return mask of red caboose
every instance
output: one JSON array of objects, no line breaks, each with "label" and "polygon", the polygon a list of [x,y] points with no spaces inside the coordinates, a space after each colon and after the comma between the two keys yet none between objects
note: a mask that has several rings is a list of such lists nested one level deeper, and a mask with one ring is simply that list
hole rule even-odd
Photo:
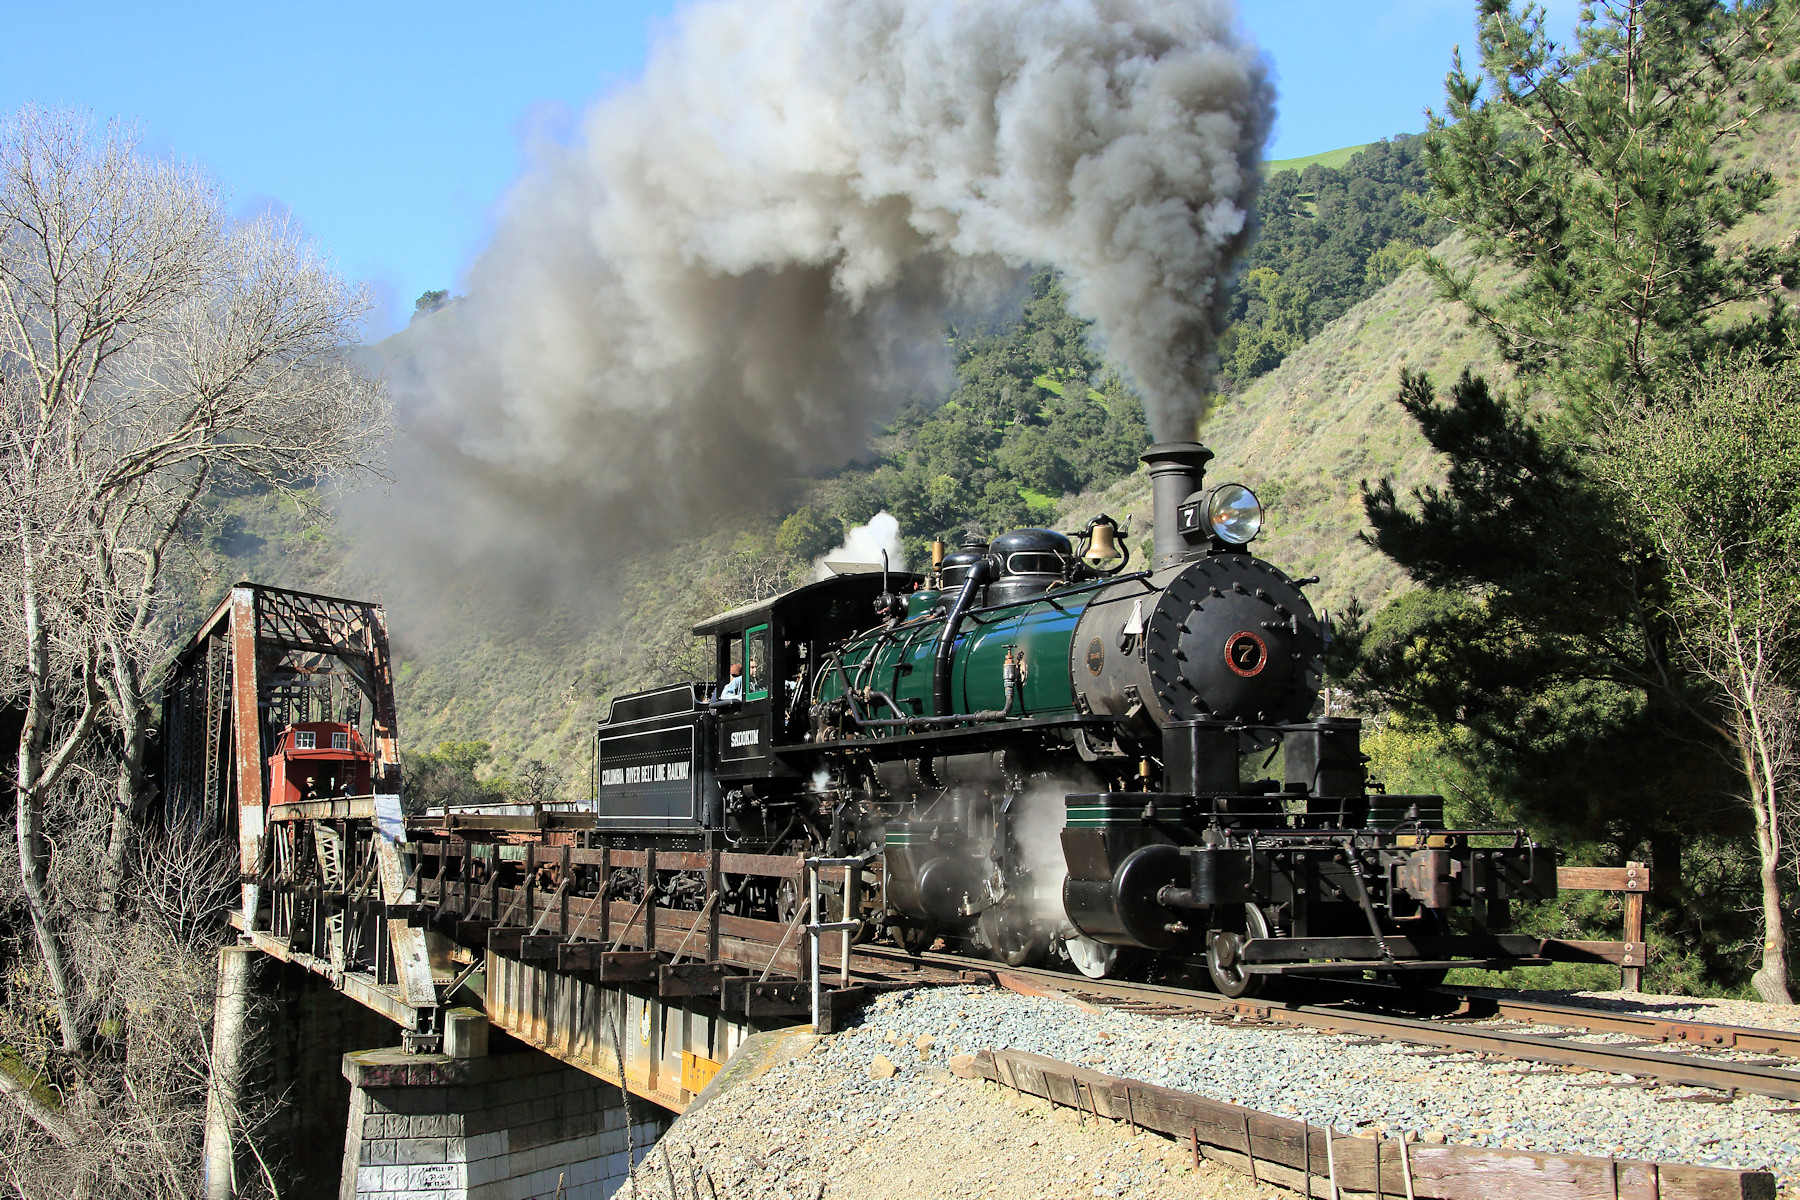
[{"label": "red caboose", "polygon": [[288,725],[277,735],[275,750],[269,757],[270,804],[369,794],[374,755],[366,750],[358,730],[347,724],[331,722],[311,722]]}]

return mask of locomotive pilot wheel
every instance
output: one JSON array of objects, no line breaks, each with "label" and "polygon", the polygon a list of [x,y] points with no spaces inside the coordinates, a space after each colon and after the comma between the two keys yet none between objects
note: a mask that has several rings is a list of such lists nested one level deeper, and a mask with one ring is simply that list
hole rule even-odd
[{"label": "locomotive pilot wheel", "polygon": [[1215,930],[1208,937],[1207,967],[1215,988],[1224,996],[1234,999],[1261,994],[1267,976],[1250,972],[1238,957],[1245,941],[1271,937],[1270,925],[1260,907],[1253,903],[1245,903],[1245,930],[1241,933],[1229,930]]}]

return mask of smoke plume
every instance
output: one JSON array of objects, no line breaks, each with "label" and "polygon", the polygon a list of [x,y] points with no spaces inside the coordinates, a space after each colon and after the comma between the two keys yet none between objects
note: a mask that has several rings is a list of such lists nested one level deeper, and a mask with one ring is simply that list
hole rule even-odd
[{"label": "smoke plume", "polygon": [[596,102],[569,143],[544,149],[504,203],[493,240],[466,278],[467,299],[409,333],[421,344],[394,378],[410,440],[397,458],[398,491],[470,549],[612,550],[644,534],[646,520],[678,524],[766,497],[772,482],[851,460],[906,399],[941,391],[948,377],[942,334],[945,314],[1011,290],[1027,266],[1060,268],[1074,306],[1145,397],[1158,438],[1190,438],[1210,387],[1222,287],[1245,240],[1273,91],[1227,0],[718,0],[685,8],[652,48],[643,78]]}]

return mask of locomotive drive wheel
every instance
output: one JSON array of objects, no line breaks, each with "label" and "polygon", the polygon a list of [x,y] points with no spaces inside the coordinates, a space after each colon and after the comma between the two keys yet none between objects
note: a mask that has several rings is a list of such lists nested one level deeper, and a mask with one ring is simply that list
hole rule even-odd
[{"label": "locomotive drive wheel", "polygon": [[1091,979],[1100,979],[1108,977],[1116,971],[1121,956],[1118,948],[1078,934],[1065,937],[1064,945],[1071,962],[1082,975]]},{"label": "locomotive drive wheel", "polygon": [[1256,904],[1248,902],[1245,906],[1245,931],[1241,933],[1234,931],[1218,930],[1211,933],[1208,940],[1207,965],[1214,986],[1223,995],[1232,999],[1260,995],[1268,976],[1251,973],[1237,957],[1246,941],[1270,937],[1270,929],[1266,916]]},{"label": "locomotive drive wheel", "polygon": [[979,920],[980,933],[997,959],[1011,966],[1035,966],[1043,961],[1049,949],[1049,937],[1031,918],[1029,914],[1012,907],[996,905],[984,910]]},{"label": "locomotive drive wheel", "polygon": [[791,923],[799,916],[805,900],[797,883],[791,879],[784,878],[778,886],[775,896],[776,919],[783,923]]}]

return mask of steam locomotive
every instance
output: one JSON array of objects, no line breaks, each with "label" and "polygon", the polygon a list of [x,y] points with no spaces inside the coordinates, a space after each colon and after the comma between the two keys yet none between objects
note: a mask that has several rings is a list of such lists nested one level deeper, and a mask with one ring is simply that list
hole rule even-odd
[{"label": "steam locomotive", "polygon": [[[1499,967],[1540,962],[1538,940],[1509,932],[1512,903],[1554,897],[1557,855],[1521,830],[1446,829],[1440,796],[1388,794],[1367,779],[1358,720],[1319,714],[1323,654],[1331,634],[1295,579],[1250,552],[1263,512],[1247,487],[1203,485],[1210,450],[1196,443],[1161,443],[1146,450],[1154,503],[1154,562],[1135,572],[1112,519],[1098,516],[1076,535],[1026,528],[947,552],[937,544],[929,574],[846,573],[720,614],[693,627],[713,644],[717,679],[618,696],[595,734],[595,826],[621,846],[727,845],[758,852],[862,856],[871,893],[866,928],[913,949],[944,940],[1013,964],[1061,960],[1094,978],[1159,964],[1205,971],[1226,996],[1253,995],[1274,975],[1376,975],[1429,984],[1454,965]],[[786,917],[798,898],[766,897]]]}]

